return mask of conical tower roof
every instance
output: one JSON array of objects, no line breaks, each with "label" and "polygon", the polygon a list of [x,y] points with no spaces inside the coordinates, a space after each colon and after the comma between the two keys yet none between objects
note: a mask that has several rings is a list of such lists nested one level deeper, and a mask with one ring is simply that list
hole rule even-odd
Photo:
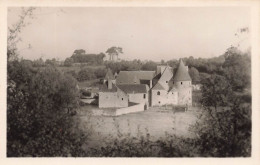
[{"label": "conical tower roof", "polygon": [[180,60],[179,65],[176,73],[174,77],[174,81],[191,81],[191,78],[188,72],[186,67],[181,59]]},{"label": "conical tower roof", "polygon": [[110,68],[109,67],[105,76],[105,79],[108,80],[114,80],[115,78]]}]

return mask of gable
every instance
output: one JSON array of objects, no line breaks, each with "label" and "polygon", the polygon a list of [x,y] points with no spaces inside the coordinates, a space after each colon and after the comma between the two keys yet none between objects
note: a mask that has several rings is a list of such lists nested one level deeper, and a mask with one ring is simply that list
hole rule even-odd
[{"label": "gable", "polygon": [[103,86],[101,86],[100,91],[101,92],[117,92],[117,87],[113,84],[112,83],[112,88],[110,89],[108,89],[108,85],[107,84],[103,84]]},{"label": "gable", "polygon": [[170,82],[171,78],[172,80],[173,74],[170,68],[167,66],[161,76],[157,84],[160,83],[161,86],[166,90],[168,90],[170,86],[169,87]]},{"label": "gable", "polygon": [[154,90],[165,90],[165,88],[159,83],[158,83],[151,89]]}]

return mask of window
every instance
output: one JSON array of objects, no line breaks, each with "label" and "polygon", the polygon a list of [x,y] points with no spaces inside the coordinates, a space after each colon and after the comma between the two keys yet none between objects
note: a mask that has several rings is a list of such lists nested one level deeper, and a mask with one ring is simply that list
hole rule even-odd
[{"label": "window", "polygon": [[168,81],[165,82],[168,83]]},{"label": "window", "polygon": [[123,98],[122,99],[123,101]]},{"label": "window", "polygon": [[160,100],[158,103],[160,104]]},{"label": "window", "polygon": [[181,84],[182,86],[182,81]]},{"label": "window", "polygon": [[143,96],[144,100],[146,98],[146,94],[144,94]]},{"label": "window", "polygon": [[158,90],[157,95],[160,95],[160,91],[159,92]]}]

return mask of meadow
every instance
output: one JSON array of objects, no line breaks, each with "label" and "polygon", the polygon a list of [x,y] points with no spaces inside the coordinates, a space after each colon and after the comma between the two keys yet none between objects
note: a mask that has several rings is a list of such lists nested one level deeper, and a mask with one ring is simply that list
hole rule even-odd
[{"label": "meadow", "polygon": [[192,125],[196,122],[197,118],[197,111],[195,107],[186,112],[175,112],[172,110],[167,110],[161,107],[153,107],[143,112],[133,113],[119,116],[115,117],[109,116],[94,116],[89,112],[97,107],[91,106],[87,106],[81,110],[82,112],[77,115],[77,119],[80,123],[81,129],[87,133],[91,131],[91,136],[88,137],[87,147],[99,147],[104,145],[109,142],[121,137],[125,137],[140,138],[141,136],[145,137],[148,135],[151,141],[154,141],[165,138],[167,134],[190,138],[194,136],[189,129],[190,125]]}]

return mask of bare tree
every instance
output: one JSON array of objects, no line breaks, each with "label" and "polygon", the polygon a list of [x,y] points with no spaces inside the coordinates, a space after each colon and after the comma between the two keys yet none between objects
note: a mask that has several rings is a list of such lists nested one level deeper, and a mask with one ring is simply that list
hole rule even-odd
[{"label": "bare tree", "polygon": [[[18,52],[17,51],[17,43],[21,41],[21,37],[19,37],[19,35],[24,27],[29,24],[31,23],[27,21],[27,19],[31,19],[35,17],[33,17],[33,11],[37,8],[33,7],[28,7],[30,8],[22,8],[22,11],[20,15],[18,16],[20,17],[18,21],[19,22],[17,22],[11,26],[13,27],[8,27],[7,45],[7,55],[8,61],[12,60],[17,59]],[[29,43],[29,48],[31,48],[31,46]]]}]

